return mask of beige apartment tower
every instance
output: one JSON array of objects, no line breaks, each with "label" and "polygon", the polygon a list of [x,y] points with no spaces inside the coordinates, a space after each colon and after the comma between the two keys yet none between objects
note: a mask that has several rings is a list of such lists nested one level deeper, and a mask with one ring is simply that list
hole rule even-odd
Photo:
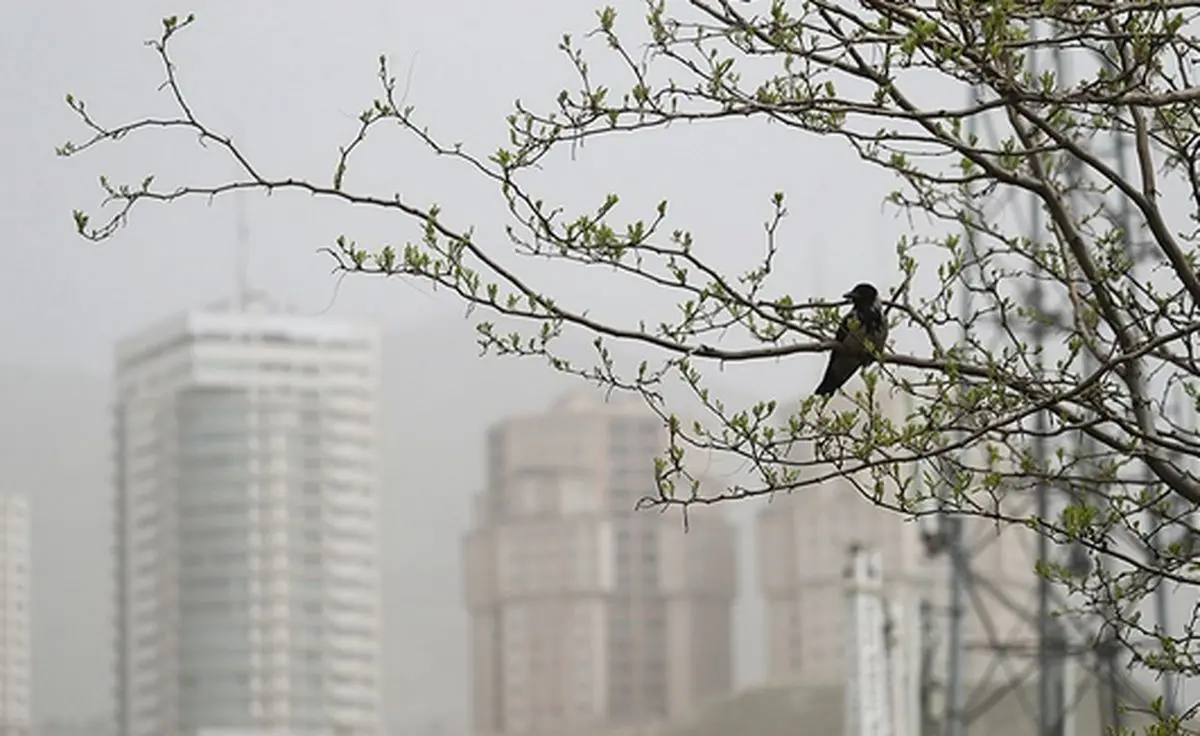
[{"label": "beige apartment tower", "polygon": [[465,598],[471,616],[474,732],[481,735],[589,733],[683,718],[732,687],[732,613],[735,594],[735,528],[713,509],[691,514],[686,534],[679,515],[633,510],[639,498],[654,493],[654,457],[667,446],[661,421],[639,402],[609,403],[587,391],[564,396],[547,414],[505,420],[488,431],[487,487],[476,496],[474,529],[464,539]]}]

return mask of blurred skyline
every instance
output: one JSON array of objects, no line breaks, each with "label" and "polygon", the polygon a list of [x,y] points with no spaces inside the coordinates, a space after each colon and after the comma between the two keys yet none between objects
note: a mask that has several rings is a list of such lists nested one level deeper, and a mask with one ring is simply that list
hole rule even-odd
[{"label": "blurred skyline", "polygon": [[[579,384],[532,364],[501,360],[479,360],[470,335],[446,329],[453,321],[425,330],[396,331],[385,335],[381,504],[385,683],[405,696],[384,701],[389,725],[443,722],[452,727],[465,727],[469,703],[468,621],[461,590],[460,543],[470,524],[470,496],[482,487],[484,476],[484,429],[507,416],[541,410],[560,393]],[[33,531],[33,696],[35,720],[85,718],[112,711],[112,495],[109,427],[112,396],[109,381],[82,373],[23,370],[0,364],[0,435],[6,439],[0,449],[6,484],[30,497]],[[757,504],[730,504],[731,517],[739,522],[739,595],[735,618],[735,685],[744,686],[762,679],[762,611],[754,575],[754,542],[749,525]],[[439,362],[413,366],[399,360],[410,350],[441,355]],[[432,433],[427,422],[412,422],[410,416],[445,418]],[[437,380],[449,367],[459,381]]]},{"label": "blurred skyline", "polygon": [[[167,315],[228,296],[236,286],[236,218],[233,198],[141,209],[112,241],[96,246],[76,236],[70,214],[75,207],[97,214],[99,173],[135,179],[154,172],[162,183],[228,178],[233,168],[186,136],[149,136],[139,143],[104,146],[75,159],[57,159],[53,148],[86,132],[62,100],[71,92],[105,123],[168,111],[158,59],[142,42],[158,34],[163,14],[196,12],[199,22],[177,39],[177,64],[193,105],[213,126],[234,133],[267,171],[329,179],[338,146],[353,132],[357,113],[377,95],[376,57],[389,54],[398,77],[412,79],[409,100],[432,129],[483,154],[493,150],[515,98],[544,107],[574,78],[568,62],[555,47],[564,31],[580,35],[595,23],[591,5],[365,2],[342,6],[314,2],[169,6],[142,0],[105,6],[54,0],[0,7],[0,93],[5,101],[0,178],[0,306],[3,310],[0,459],[5,485],[32,498],[35,540],[35,718],[87,717],[110,709],[108,412],[113,344]],[[505,414],[540,408],[569,382],[535,361],[478,360],[472,325],[458,304],[421,286],[393,280],[333,277],[329,260],[315,252],[343,232],[364,242],[404,237],[394,218],[299,197],[250,195],[245,203],[249,230],[249,283],[308,313],[379,320],[387,327],[384,513],[389,686],[406,697],[389,700],[389,721],[457,720],[465,711],[466,652],[457,558],[469,497],[481,483],[482,429]],[[649,212],[660,198],[672,200],[670,225],[692,229],[732,268],[752,263],[764,250],[762,230],[772,191],[787,191],[792,214],[779,230],[786,247],[777,277],[805,296],[821,287],[835,295],[858,279],[893,280],[892,247],[900,223],[879,213],[888,177],[850,165],[851,153],[771,127],[729,143],[729,126],[680,128],[583,150],[575,162],[560,161],[543,173],[539,186],[584,209],[610,190],[619,191],[631,214]],[[499,249],[508,249],[499,195],[462,168],[428,156],[397,134],[373,135],[347,182],[355,188],[410,192],[471,223]],[[559,288],[617,318],[634,319],[653,306],[610,289],[587,272],[552,273]],[[726,385],[754,378],[754,397],[803,391],[821,369],[818,357],[782,371],[773,366],[730,372]],[[737,616],[739,682],[751,681],[762,668],[752,586],[744,586]],[[636,25],[642,5],[627,0],[616,5]],[[744,520],[754,511],[746,504],[730,510]]]},{"label": "blurred skyline", "polygon": [[[388,53],[396,77],[413,81],[407,98],[433,132],[485,156],[502,140],[514,99],[545,110],[563,87],[577,87],[573,69],[556,46],[565,31],[579,38],[594,26],[597,3],[485,3],[364,0],[351,5],[314,2],[232,4],[201,0],[182,6],[139,0],[106,4],[48,0],[0,5],[0,163],[0,338],[0,490],[27,495],[33,516],[34,720],[106,717],[112,710],[112,629],[110,405],[115,342],[171,315],[232,295],[238,281],[236,204],[232,198],[141,207],[114,239],[97,246],[76,235],[70,212],[77,207],[99,217],[99,173],[133,181],[155,173],[161,183],[218,182],[232,176],[232,164],[183,134],[107,144],[74,159],[56,159],[53,148],[87,132],[62,99],[71,92],[106,124],[171,112],[158,61],[143,42],[159,34],[162,15],[196,13],[199,22],[178,38],[175,53],[183,85],[200,117],[234,136],[268,174],[330,180],[338,148],[354,134],[357,114],[378,94],[377,57]],[[337,278],[319,249],[343,233],[368,246],[412,238],[412,225],[387,214],[341,207],[297,195],[246,197],[249,283],[307,313],[377,321],[385,327],[382,516],[385,634],[386,719],[394,727],[441,722],[454,730],[468,726],[467,618],[461,592],[460,539],[469,526],[469,499],[484,482],[484,429],[505,416],[539,410],[576,383],[535,360],[479,358],[472,324],[457,301],[414,283],[367,277]],[[775,282],[799,298],[836,296],[858,281],[896,282],[895,240],[909,225],[880,204],[894,182],[888,174],[862,165],[849,149],[774,126],[739,120],[615,138],[550,161],[535,186],[572,210],[592,210],[604,193],[619,192],[627,217],[647,215],[662,198],[671,201],[668,228],[690,229],[719,268],[737,272],[753,265],[765,249],[762,227],[773,191],[786,193],[790,215],[780,227]],[[482,243],[506,252],[505,215],[498,192],[460,165],[428,155],[402,134],[381,131],[371,137],[347,177],[349,187],[441,203],[456,221],[475,224]],[[761,502],[743,502],[728,508],[739,527],[739,595],[735,616],[735,685],[761,682],[764,672],[763,615],[750,522]],[[616,291],[594,272],[526,262],[537,283],[615,320],[632,322],[665,307],[656,295]],[[712,381],[729,401],[806,395],[824,367],[822,356],[801,356],[785,364],[734,367]],[[641,0],[616,0],[621,25],[640,30]],[[596,73],[610,69],[602,43],[587,43]]]}]

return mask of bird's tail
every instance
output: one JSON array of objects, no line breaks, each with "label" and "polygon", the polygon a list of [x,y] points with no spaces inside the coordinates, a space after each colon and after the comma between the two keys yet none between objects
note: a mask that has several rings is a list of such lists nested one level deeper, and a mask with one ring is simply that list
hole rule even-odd
[{"label": "bird's tail", "polygon": [[828,365],[821,382],[815,390],[815,394],[821,396],[826,396],[834,394],[842,383],[835,374],[834,366],[832,362]]}]

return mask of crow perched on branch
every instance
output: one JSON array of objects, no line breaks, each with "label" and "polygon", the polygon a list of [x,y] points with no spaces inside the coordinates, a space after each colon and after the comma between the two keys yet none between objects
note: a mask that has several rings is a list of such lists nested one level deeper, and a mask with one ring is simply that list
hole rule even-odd
[{"label": "crow perched on branch", "polygon": [[884,317],[878,291],[873,284],[861,283],[842,296],[851,302],[851,309],[842,317],[835,338],[838,345],[832,349],[825,374],[815,393],[824,396],[831,395],[843,386],[856,371],[874,361],[875,355],[882,351],[887,339],[888,327]]}]

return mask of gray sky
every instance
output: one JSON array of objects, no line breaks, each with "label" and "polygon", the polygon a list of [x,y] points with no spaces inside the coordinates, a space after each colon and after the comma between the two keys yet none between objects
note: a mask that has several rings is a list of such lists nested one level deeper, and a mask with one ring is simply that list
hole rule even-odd
[{"label": "gray sky", "polygon": [[[386,52],[402,81],[413,67],[409,101],[434,132],[485,155],[504,139],[504,119],[516,97],[545,111],[563,86],[575,87],[573,72],[555,45],[565,30],[579,36],[594,25],[593,3],[372,0],[341,4],[312,1],[168,5],[147,0],[95,3],[44,0],[0,5],[0,234],[1,363],[24,370],[26,384],[77,385],[81,403],[64,405],[65,397],[21,397],[26,412],[44,418],[34,448],[57,442],[86,454],[54,457],[13,450],[0,456],[31,495],[37,509],[39,626],[36,709],[40,717],[108,712],[108,581],[79,586],[79,580],[106,576],[108,483],[103,452],[94,447],[107,433],[106,389],[114,340],[165,315],[228,295],[235,282],[234,201],[142,208],[114,241],[94,246],[73,234],[71,209],[95,210],[100,172],[135,181],[153,172],[163,184],[215,182],[232,174],[232,165],[185,135],[151,134],[65,161],[52,155],[55,146],[85,133],[62,99],[70,91],[100,120],[113,123],[170,110],[156,57],[142,42],[158,33],[162,14],[196,12],[200,20],[174,46],[182,80],[196,111],[215,128],[234,133],[267,174],[330,179],[338,145],[350,139],[358,112],[376,96],[375,59]],[[787,193],[791,215],[779,232],[783,250],[776,278],[798,296],[839,294],[858,280],[895,281],[894,242],[904,224],[879,204],[893,181],[859,163],[842,145],[738,121],[730,125],[690,126],[589,144],[573,162],[559,155],[539,178],[539,190],[576,209],[593,209],[607,191],[618,191],[629,210],[649,217],[658,199],[671,200],[671,227],[691,229],[714,260],[729,269],[750,267],[763,251],[762,227],[773,191]],[[414,337],[392,342],[392,438],[427,442],[418,457],[448,458],[475,452],[485,425],[510,411],[538,410],[557,387],[536,364],[501,369],[474,360],[471,326],[454,303],[402,282],[353,277],[337,287],[326,258],[314,252],[344,232],[366,244],[414,236],[410,222],[297,197],[252,195],[246,203],[251,236],[250,282],[307,312],[375,318]],[[393,474],[406,485],[385,490],[385,546],[390,574],[388,664],[392,722],[464,721],[467,707],[464,618],[460,611],[456,563],[468,497],[482,476],[473,458],[459,478],[437,484],[439,462]],[[449,222],[477,226],[481,242],[505,249],[499,194],[453,162],[432,158],[395,130],[373,135],[347,179],[348,187],[440,203]],[[603,313],[632,321],[654,308],[589,272],[550,270],[558,290]],[[730,374],[730,383],[754,378],[754,390],[787,396],[808,389],[822,363],[814,356],[764,370]],[[738,622],[743,681],[755,679],[760,622],[752,606]],[[404,411],[423,397],[447,397],[461,405],[461,416]],[[616,2],[634,28],[644,13],[641,1]],[[606,69],[602,45],[591,43],[598,70]],[[68,473],[75,460],[101,477]],[[70,626],[79,641],[53,636]],[[747,577],[741,589],[754,595],[757,582]],[[27,428],[0,424],[11,438]],[[42,472],[37,458],[56,466]]]},{"label": "gray sky", "polygon": [[[5,4],[0,16],[0,89],[6,112],[1,139],[0,218],[8,245],[0,256],[6,314],[37,315],[6,327],[6,346],[25,363],[107,371],[112,341],[158,315],[224,295],[234,284],[233,200],[143,209],[115,241],[95,246],[73,236],[70,211],[78,206],[95,214],[100,172],[134,181],[151,172],[164,184],[229,177],[232,166],[185,135],[153,134],[70,160],[55,159],[52,147],[84,133],[62,100],[71,91],[101,120],[115,122],[170,110],[156,57],[142,42],[158,34],[160,17],[172,6],[140,0],[103,5],[49,1]],[[377,95],[375,64],[379,53],[389,53],[401,80],[415,63],[409,100],[433,130],[487,154],[503,139],[503,118],[517,97],[546,110],[561,87],[574,84],[570,67],[555,47],[563,31],[585,32],[594,23],[590,3],[409,3],[400,1],[341,4],[311,2],[232,4],[198,2],[177,12],[196,11],[200,22],[179,38],[174,52],[193,105],[212,126],[235,133],[268,173],[330,179],[338,146],[353,133],[356,115]],[[900,224],[878,204],[890,180],[859,165],[843,147],[771,128],[753,133],[741,124],[685,127],[588,146],[573,165],[561,156],[544,176],[544,191],[580,208],[593,208],[607,191],[619,191],[633,212],[649,214],[657,199],[672,200],[673,225],[691,228],[728,263],[748,266],[763,249],[760,224],[769,213],[768,196],[778,189],[788,193],[792,214],[781,234],[788,247],[780,283],[838,294],[860,276],[890,282],[895,272],[892,242]],[[252,234],[251,281],[315,313],[335,297],[328,261],[314,252],[343,231],[364,241],[413,235],[405,221],[292,196],[255,197],[247,205]],[[444,204],[446,217],[477,227],[503,248],[498,194],[452,162],[432,159],[398,132],[381,131],[373,137],[348,185]],[[342,286],[331,312],[379,316],[393,323],[418,324],[447,303],[402,284],[360,278]],[[640,2],[623,3],[631,24],[643,15]],[[567,284],[585,290],[594,277]],[[608,307],[626,302],[608,293]]]}]

